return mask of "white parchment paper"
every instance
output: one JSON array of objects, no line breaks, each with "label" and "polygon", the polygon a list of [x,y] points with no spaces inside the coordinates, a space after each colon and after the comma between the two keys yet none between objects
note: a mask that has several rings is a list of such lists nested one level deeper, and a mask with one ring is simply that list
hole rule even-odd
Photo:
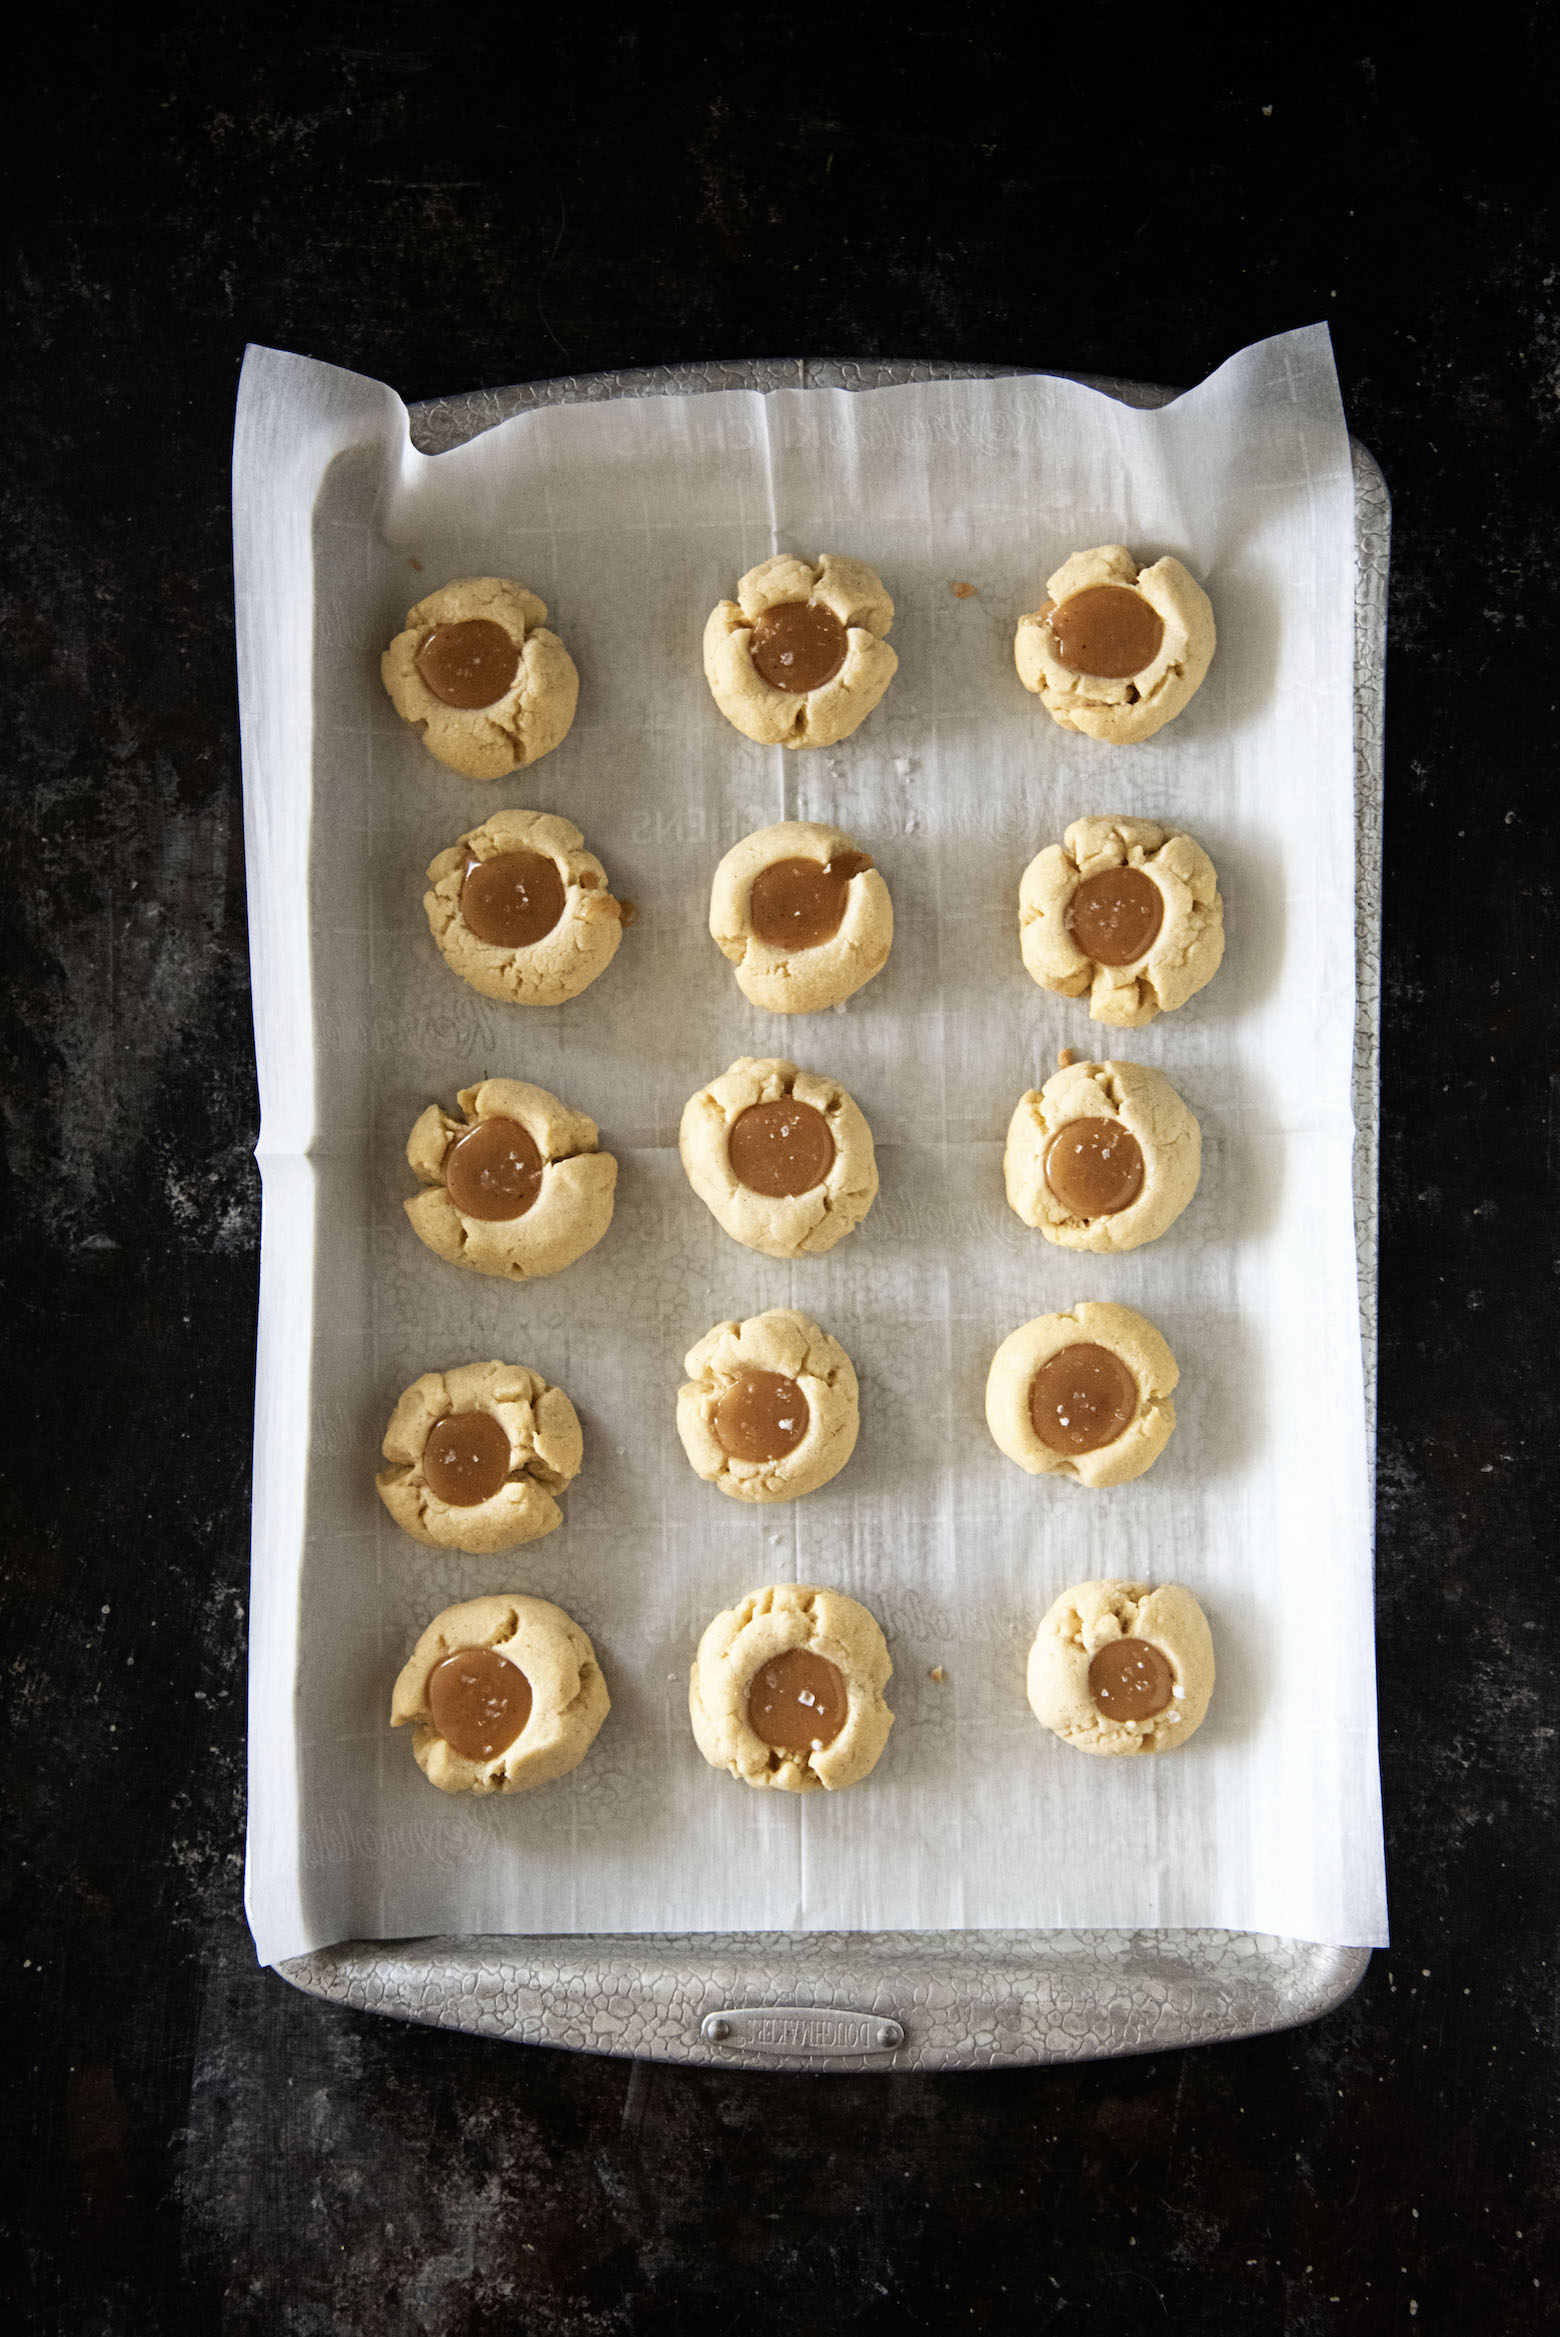
[{"label": "white parchment paper", "polygon": [[[1385,1939],[1373,1682],[1370,1520],[1350,1184],[1353,1023],[1352,494],[1348,446],[1325,329],[1256,345],[1167,409],[1143,413],[1054,378],[653,398],[539,409],[433,460],[411,450],[402,405],[384,386],[270,350],[249,353],[234,456],[241,679],[265,1206],[255,1492],[249,1914],[264,1961],[350,1937],[479,1932],[1214,1925],[1358,1945]],[[705,1767],[687,1727],[687,1669],[703,1624],[748,1589],[781,1578],[836,1584],[868,1604],[889,1637],[897,1727],[872,1779],[840,1797],[760,1795]],[[1210,989],[1143,1032],[1112,1034],[1022,972],[1015,902],[1026,860],[1086,811],[1132,811],[1184,825],[1212,851],[1226,899],[1228,957]],[[423,1625],[452,1600],[512,1588],[558,1600],[592,1633],[614,1708],[582,1768],[535,1795],[470,1803],[438,1796],[386,1721],[391,1681]],[[534,1079],[595,1116],[622,1169],[611,1234],[563,1277],[520,1289],[455,1271],[421,1248],[404,1219],[406,1137],[420,1108],[489,1073]],[[429,1554],[394,1528],[373,1492],[379,1440],[398,1391],[422,1369],[495,1356],[531,1364],[569,1391],[585,1423],[586,1459],[560,1532],[505,1559]],[[1203,1122],[1202,1189],[1168,1236],[1127,1258],[1087,1260],[1050,1247],[1005,1208],[1000,1152],[1012,1106],[1067,1046],[1160,1065]],[[851,551],[877,565],[894,594],[900,671],[882,707],[840,748],[797,755],[750,746],[715,711],[699,667],[703,619],[746,567],[776,549]],[[741,1053],[779,1053],[843,1079],[875,1130],[882,1194],[864,1226],[827,1258],[787,1266],[732,1244],[685,1183],[675,1139],[685,1097]],[[1149,744],[1118,751],[1059,731],[1015,679],[1012,628],[1068,551],[1110,539],[1184,558],[1214,598],[1220,650],[1193,707]],[[440,961],[420,908],[427,860],[490,811],[517,804],[567,813],[641,912],[608,975],[565,1008],[514,1010],[477,998]],[[515,574],[541,592],[583,675],[578,719],[565,745],[528,774],[482,786],[445,772],[397,720],[379,683],[378,654],[411,602],[455,574]],[[1134,1304],[1163,1328],[1181,1364],[1177,1435],[1146,1479],[1103,1493],[1025,1476],[992,1446],[981,1401],[992,1350],[1022,1320],[1091,1296]],[[672,1426],[684,1351],[714,1322],[796,1303],[842,1338],[861,1376],[862,1440],[843,1475],[797,1505],[748,1511],[692,1476]],[[1209,1611],[1220,1673],[1210,1720],[1180,1756],[1112,1762],[1077,1755],[1036,1726],[1024,1700],[1024,1657],[1040,1614],[1067,1584],[1100,1574],[1186,1581]],[[877,857],[896,904],[890,965],[845,1011],[774,1019],[746,1004],[705,928],[714,863],[750,828],[787,816],[838,819]]]}]

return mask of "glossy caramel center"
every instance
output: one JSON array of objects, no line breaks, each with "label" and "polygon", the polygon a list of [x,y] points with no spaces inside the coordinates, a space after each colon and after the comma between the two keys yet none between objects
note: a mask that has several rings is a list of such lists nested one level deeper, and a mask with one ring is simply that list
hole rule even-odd
[{"label": "glossy caramel center", "polygon": [[769,685],[790,694],[803,694],[831,682],[843,667],[848,649],[848,633],[832,610],[813,602],[780,603],[764,611],[752,629],[750,652],[755,668]]},{"label": "glossy caramel center", "polygon": [[811,1105],[790,1096],[749,1106],[734,1120],[728,1140],[728,1155],[733,1173],[741,1184],[764,1197],[796,1197],[821,1185],[834,1163],[836,1146],[825,1116]]},{"label": "glossy caramel center", "polygon": [[432,1670],[426,1689],[434,1728],[456,1753],[472,1761],[488,1761],[505,1751],[521,1735],[529,1719],[533,1699],[530,1683],[519,1666],[493,1648],[472,1646],[455,1651]]},{"label": "glossy caramel center", "polygon": [[472,619],[434,626],[417,649],[414,662],[426,686],[443,704],[458,710],[476,710],[495,704],[512,686],[520,661],[520,648],[502,626],[488,619]]},{"label": "glossy caramel center", "polygon": [[756,1736],[776,1751],[799,1755],[828,1746],[839,1734],[848,1716],[849,1700],[845,1678],[835,1665],[807,1649],[792,1649],[764,1664],[755,1677],[748,1698],[748,1721]]},{"label": "glossy caramel center", "polygon": [[1068,1123],[1052,1137],[1044,1156],[1044,1178],[1053,1196],[1074,1216],[1085,1219],[1114,1214],[1129,1206],[1141,1191],[1145,1175],[1143,1154],[1135,1136],[1117,1120],[1091,1115]]},{"label": "glossy caramel center", "polygon": [[874,866],[870,856],[847,850],[824,862],[802,857],[781,859],[761,870],[753,880],[748,899],[748,921],[756,937],[769,945],[790,950],[807,950],[834,938],[844,920],[850,879]]},{"label": "glossy caramel center", "polygon": [[484,1120],[456,1139],[444,1159],[444,1182],[453,1205],[466,1217],[483,1222],[511,1221],[529,1212],[540,1192],[545,1160],[526,1127],[510,1118],[495,1117]]},{"label": "glossy caramel center", "polygon": [[1098,1450],[1115,1441],[1132,1421],[1138,1402],[1138,1386],[1124,1362],[1111,1350],[1094,1343],[1084,1342],[1063,1349],[1040,1366],[1031,1384],[1029,1402],[1031,1420],[1038,1440],[1055,1452],[1071,1455]]},{"label": "glossy caramel center", "polygon": [[1112,967],[1125,966],[1143,957],[1158,936],[1164,915],[1164,896],[1154,881],[1139,868],[1120,865],[1082,880],[1073,893],[1066,920],[1078,949],[1097,963]]},{"label": "glossy caramel center", "polygon": [[479,940],[494,946],[520,948],[533,946],[554,929],[565,911],[566,890],[562,875],[552,858],[525,849],[468,861],[462,883],[460,907],[464,923]]},{"label": "glossy caramel center", "polygon": [[811,1414],[806,1397],[795,1381],[782,1374],[756,1370],[742,1374],[723,1394],[715,1407],[714,1426],[717,1439],[730,1458],[749,1463],[769,1462],[785,1457],[799,1446],[806,1434]]},{"label": "glossy caramel center", "polygon": [[1148,1640],[1126,1637],[1109,1642],[1097,1651],[1089,1665],[1088,1689],[1097,1710],[1106,1717],[1117,1721],[1152,1719],[1172,1703],[1173,1676],[1169,1662],[1158,1647]]},{"label": "glossy caramel center", "polygon": [[442,1502],[455,1507],[475,1506],[491,1498],[505,1483],[512,1463],[509,1433],[490,1411],[474,1411],[444,1415],[429,1431],[422,1454],[422,1473],[430,1489]]},{"label": "glossy caramel center", "polygon": [[1058,661],[1071,671],[1101,679],[1129,679],[1151,665],[1163,642],[1163,618],[1136,588],[1113,584],[1085,587],[1050,612],[1047,620]]}]

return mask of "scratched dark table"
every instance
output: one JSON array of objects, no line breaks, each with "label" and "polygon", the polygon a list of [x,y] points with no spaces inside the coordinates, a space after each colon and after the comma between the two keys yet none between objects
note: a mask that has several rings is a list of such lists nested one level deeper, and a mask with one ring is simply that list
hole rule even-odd
[{"label": "scratched dark table", "polygon": [[[6,1657],[4,2029],[12,2068],[0,2294],[19,2328],[81,2333],[819,2332],[961,2328],[1183,2332],[1510,2331],[1560,2327],[1556,2136],[1560,1605],[1555,1596],[1556,562],[1560,291],[1552,209],[1557,33],[1551,12],[1467,11],[1449,43],[1153,31],[1006,7],[555,12],[175,4],[35,12],[11,67],[5,623],[5,1336],[9,1366],[0,1575]],[[249,338],[378,375],[410,398],[561,373],[744,355],[941,356],[1193,383],[1245,342],[1327,315],[1351,418],[1396,498],[1388,698],[1379,1596],[1382,1744],[1394,1937],[1351,2002],[1316,2027],[1251,2043],[1052,2071],[870,2080],[691,2072],[487,2044],[327,2009],[257,1969],[241,1911],[249,1445],[259,1220],[226,499],[233,391]]]}]

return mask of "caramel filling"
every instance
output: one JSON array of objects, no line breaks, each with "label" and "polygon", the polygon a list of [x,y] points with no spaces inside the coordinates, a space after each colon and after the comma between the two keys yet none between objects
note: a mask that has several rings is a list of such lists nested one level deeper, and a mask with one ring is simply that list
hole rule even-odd
[{"label": "caramel filling", "polygon": [[833,938],[843,922],[851,879],[874,866],[870,857],[851,849],[837,854],[826,863],[806,858],[786,858],[770,864],[755,876],[748,895],[748,920],[755,937],[771,946],[794,951],[814,948]]},{"label": "caramel filling", "polygon": [[761,1666],[750,1689],[747,1712],[749,1726],[762,1741],[778,1752],[800,1755],[826,1747],[836,1739],[848,1718],[849,1696],[844,1676],[834,1664],[806,1649],[791,1649]]},{"label": "caramel filling", "polygon": [[1108,1642],[1095,1653],[1088,1670],[1088,1691],[1097,1710],[1108,1719],[1119,1721],[1152,1719],[1166,1709],[1172,1701],[1173,1676],[1170,1664],[1159,1648],[1150,1641],[1128,1637]]},{"label": "caramel filling", "polygon": [[801,1388],[790,1377],[767,1371],[750,1371],[732,1383],[716,1404],[713,1423],[717,1440],[729,1457],[749,1464],[777,1461],[793,1452],[806,1435],[810,1417],[808,1402]]},{"label": "caramel filling", "polygon": [[427,1698],[434,1727],[454,1752],[471,1761],[485,1762],[504,1752],[521,1736],[530,1716],[533,1699],[530,1683],[517,1664],[490,1647],[473,1646],[457,1650],[435,1667],[427,1682]]},{"label": "caramel filling", "polygon": [[1145,1175],[1142,1151],[1134,1135],[1117,1120],[1092,1116],[1069,1122],[1052,1137],[1044,1156],[1044,1179],[1052,1195],[1073,1215],[1084,1219],[1114,1214],[1128,1207],[1140,1194]]},{"label": "caramel filling", "polygon": [[520,648],[500,624],[486,619],[472,619],[434,626],[416,650],[414,663],[426,686],[443,704],[460,711],[486,708],[505,696],[513,683],[520,661]]},{"label": "caramel filling", "polygon": [[554,929],[563,915],[566,897],[564,879],[552,858],[527,850],[500,853],[484,859],[469,857],[463,876],[460,903],[462,919],[477,939],[490,945],[513,948],[532,947]]},{"label": "caramel filling", "polygon": [[1054,1452],[1071,1455],[1098,1450],[1114,1442],[1133,1420],[1138,1406],[1138,1387],[1130,1371],[1115,1352],[1092,1342],[1066,1347],[1039,1367],[1029,1389],[1029,1411],[1038,1440]]},{"label": "caramel filling", "polygon": [[450,1199],[464,1217],[485,1222],[514,1220],[529,1211],[539,1196],[545,1161],[526,1127],[509,1118],[495,1117],[483,1120],[456,1139],[446,1154],[443,1179]]},{"label": "caramel filling", "polygon": [[750,652],[754,666],[764,681],[787,694],[804,694],[833,680],[845,663],[848,647],[848,632],[831,609],[810,601],[781,603],[764,611],[752,629]]},{"label": "caramel filling", "polygon": [[836,1146],[825,1116],[809,1104],[789,1096],[745,1108],[732,1124],[728,1139],[728,1156],[733,1174],[744,1187],[765,1197],[796,1197],[821,1185],[834,1163]]},{"label": "caramel filling", "polygon": [[1085,587],[1049,612],[1047,620],[1058,662],[1071,671],[1099,679],[1118,680],[1131,678],[1151,665],[1163,645],[1164,619],[1136,588],[1115,584]]},{"label": "caramel filling", "polygon": [[1156,883],[1139,868],[1123,866],[1106,869],[1081,881],[1072,895],[1065,920],[1078,949],[1097,963],[1111,967],[1127,966],[1144,956],[1158,936],[1164,916],[1164,897]]},{"label": "caramel filling", "polygon": [[453,1507],[473,1507],[491,1498],[506,1482],[512,1461],[509,1433],[490,1411],[478,1411],[445,1415],[432,1426],[426,1439],[421,1459],[422,1475],[436,1498]]}]

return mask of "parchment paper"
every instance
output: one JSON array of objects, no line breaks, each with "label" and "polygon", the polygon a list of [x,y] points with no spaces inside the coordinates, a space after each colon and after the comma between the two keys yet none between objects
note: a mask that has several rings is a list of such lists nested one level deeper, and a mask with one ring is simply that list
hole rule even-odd
[{"label": "parchment paper", "polygon": [[[1361,1945],[1385,1940],[1373,1681],[1370,1518],[1350,1182],[1353,1026],[1352,495],[1348,444],[1324,327],[1254,346],[1165,410],[1138,412],[1055,378],[653,398],[540,409],[433,460],[411,450],[402,405],[384,386],[270,350],[249,352],[234,450],[240,661],[265,1206],[253,1570],[249,1918],[265,1962],[342,1939],[445,1932],[1213,1925]],[[760,1795],[705,1767],[687,1727],[687,1670],[703,1624],[750,1588],[784,1578],[836,1584],[868,1604],[890,1640],[896,1729],[872,1779],[840,1797]],[[1112,1033],[1029,981],[1017,952],[1016,886],[1027,859],[1085,811],[1133,811],[1184,825],[1212,851],[1226,899],[1228,957],[1211,988],[1140,1033]],[[466,1803],[436,1794],[386,1720],[391,1682],[423,1625],[452,1600],[514,1588],[558,1600],[594,1637],[614,1709],[581,1769],[534,1795]],[[622,1169],[610,1235],[564,1276],[519,1288],[454,1271],[420,1246],[403,1217],[405,1139],[420,1108],[489,1073],[534,1079],[595,1116]],[[427,1553],[387,1520],[373,1489],[378,1443],[398,1391],[422,1369],[493,1356],[530,1363],[569,1391],[585,1423],[586,1459],[558,1533],[500,1560]],[[1006,1209],[1000,1163],[1008,1115],[1066,1045],[1163,1067],[1203,1122],[1202,1188],[1170,1234],[1126,1258],[1089,1260],[1050,1247]],[[882,1194],[863,1227],[824,1260],[776,1264],[730,1242],[686,1185],[675,1143],[685,1097],[741,1053],[782,1054],[843,1079],[875,1130]],[[748,744],[715,711],[699,667],[702,621],[743,570],[775,549],[852,551],[878,566],[895,597],[899,676],[860,732],[836,749],[795,755]],[[1214,598],[1220,649],[1191,709],[1148,744],[1117,751],[1059,731],[1015,679],[1012,627],[1068,551],[1109,539],[1184,558]],[[516,804],[566,812],[641,912],[608,975],[565,1008],[520,1011],[478,999],[440,961],[420,908],[427,860],[491,811]],[[395,717],[378,680],[378,655],[410,603],[453,575],[497,572],[538,589],[583,675],[575,729],[533,772],[481,786],[444,771]],[[989,1440],[981,1397],[991,1352],[1020,1321],[1090,1296],[1137,1305],[1165,1331],[1181,1365],[1177,1434],[1147,1478],[1105,1493],[1023,1475]],[[749,1511],[693,1477],[672,1427],[684,1351],[717,1320],[797,1303],[842,1338],[861,1376],[862,1440],[843,1475],[797,1505]],[[1210,1720],[1181,1755],[1113,1762],[1077,1755],[1035,1724],[1024,1698],[1024,1657],[1039,1616],[1068,1583],[1102,1574],[1186,1581],[1210,1613],[1220,1675]],[[748,1007],[705,928],[714,863],[740,834],[786,816],[838,819],[877,857],[894,897],[897,937],[887,970],[844,1010],[787,1020]]]}]

